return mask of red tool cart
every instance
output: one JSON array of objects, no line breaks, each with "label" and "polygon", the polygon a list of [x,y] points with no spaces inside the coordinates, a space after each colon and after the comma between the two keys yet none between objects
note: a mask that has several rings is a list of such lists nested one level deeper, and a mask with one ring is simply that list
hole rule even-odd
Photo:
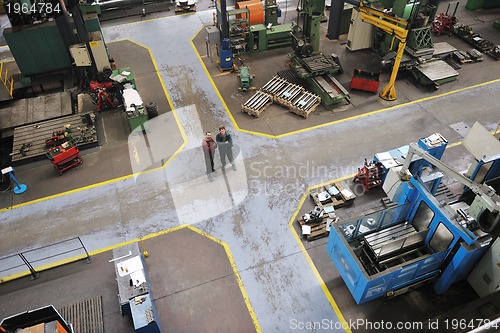
[{"label": "red tool cart", "polygon": [[380,81],[380,72],[369,72],[354,68],[354,71],[350,85],[351,90],[353,89],[377,93],[379,87]]},{"label": "red tool cart", "polygon": [[58,146],[50,148],[47,153],[47,156],[51,161],[55,168],[59,172],[60,176],[66,170],[84,163],[80,156],[78,148],[70,142],[66,142]]},{"label": "red tool cart", "polygon": [[379,162],[370,162],[369,164],[365,158],[365,162],[362,168],[358,168],[358,172],[353,179],[353,181],[358,181],[362,184],[365,191],[367,192],[371,189],[382,186],[383,182],[382,181],[383,173],[382,164]]}]

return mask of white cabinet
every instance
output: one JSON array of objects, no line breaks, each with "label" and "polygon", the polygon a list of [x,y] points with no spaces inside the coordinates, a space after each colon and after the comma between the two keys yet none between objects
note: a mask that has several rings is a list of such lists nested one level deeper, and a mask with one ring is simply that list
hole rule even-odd
[{"label": "white cabinet", "polygon": [[346,46],[349,50],[354,51],[369,48],[372,46],[373,34],[373,29],[374,27],[370,24],[362,21],[360,13],[357,8],[353,8],[351,18]]}]

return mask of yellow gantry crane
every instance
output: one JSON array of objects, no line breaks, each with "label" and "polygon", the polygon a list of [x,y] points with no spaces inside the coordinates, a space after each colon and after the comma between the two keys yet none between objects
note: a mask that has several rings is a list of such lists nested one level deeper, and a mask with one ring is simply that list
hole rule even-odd
[{"label": "yellow gantry crane", "polygon": [[382,90],[379,95],[384,100],[392,101],[397,98],[395,86],[395,83],[403,53],[405,49],[409,26],[408,21],[388,14],[370,7],[365,7],[362,1],[358,3],[361,19],[364,21],[371,24],[387,33],[393,35],[399,42],[398,48],[395,59],[389,82]]}]

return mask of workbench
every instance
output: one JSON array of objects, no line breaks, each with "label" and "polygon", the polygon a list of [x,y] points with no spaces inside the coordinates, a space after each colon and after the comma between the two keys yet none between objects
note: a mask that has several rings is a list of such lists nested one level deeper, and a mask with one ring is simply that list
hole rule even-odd
[{"label": "workbench", "polygon": [[[12,162],[16,165],[28,163],[38,160],[42,160],[46,159],[47,147],[44,142],[50,138],[54,132],[65,130],[66,125],[70,125],[72,133],[71,134],[74,139],[79,150],[95,147],[98,143],[97,133],[93,120],[94,116],[92,112],[77,114],[51,119],[33,124],[16,127],[14,130],[13,149]],[[22,155],[21,152],[23,145],[29,148]]]},{"label": "workbench", "polygon": [[119,291],[118,296],[121,314],[130,316],[133,320],[135,331],[139,333],[161,333],[157,313],[154,305],[143,257],[137,243],[126,245],[113,250],[113,262],[115,267],[116,279]]}]

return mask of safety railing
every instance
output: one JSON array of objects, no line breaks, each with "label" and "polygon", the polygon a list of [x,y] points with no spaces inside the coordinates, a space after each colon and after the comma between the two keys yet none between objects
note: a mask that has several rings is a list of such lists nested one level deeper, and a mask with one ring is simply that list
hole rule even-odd
[{"label": "safety railing", "polygon": [[63,241],[42,247],[22,252],[5,257],[0,258],[0,283],[29,275],[33,279],[37,279],[41,271],[84,259],[90,264],[91,258],[80,237],[76,237],[68,240]]},{"label": "safety railing", "polygon": [[7,67],[4,62],[0,62],[0,80],[7,90],[8,93],[11,98],[13,97],[14,84],[14,80],[12,76],[9,75],[9,72]]}]

